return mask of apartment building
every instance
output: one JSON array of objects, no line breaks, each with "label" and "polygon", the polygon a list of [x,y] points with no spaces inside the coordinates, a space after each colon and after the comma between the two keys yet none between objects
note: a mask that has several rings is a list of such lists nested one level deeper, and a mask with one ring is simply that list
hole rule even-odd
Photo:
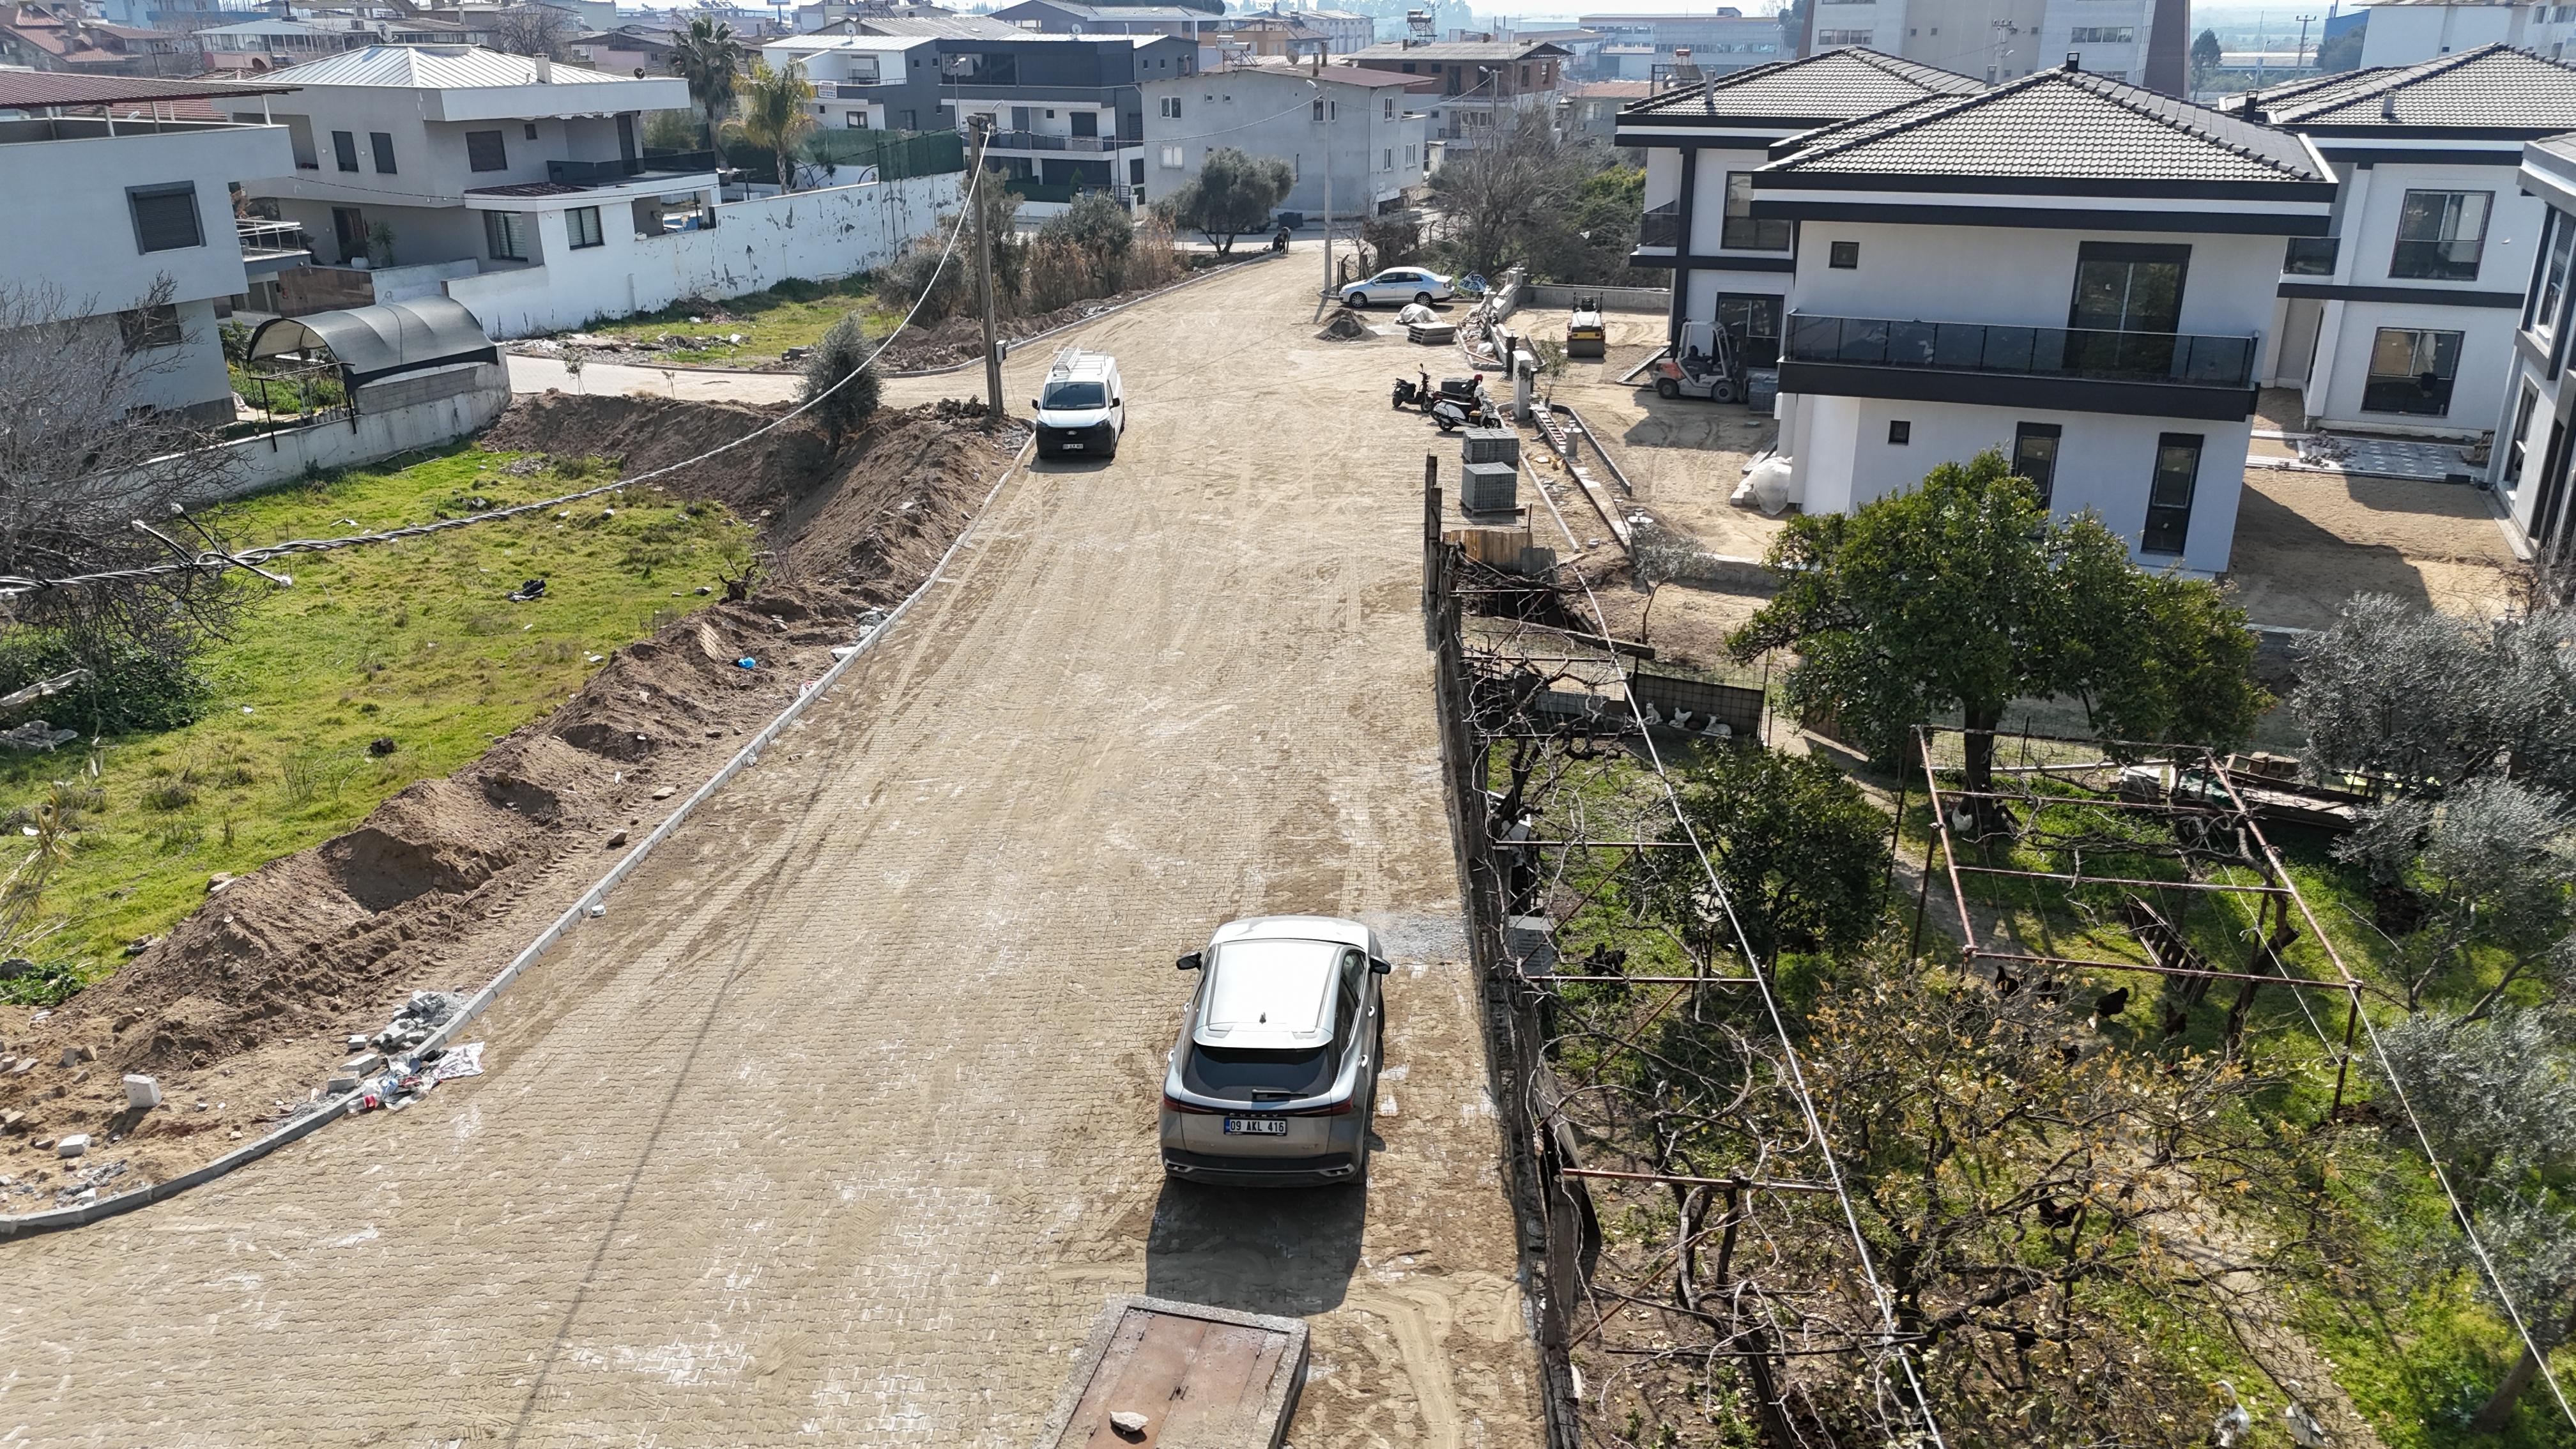
[{"label": "apartment building", "polygon": [[2504,44],[2557,60],[2576,33],[2576,4],[2500,3],[2496,0],[2378,0],[2368,6],[2360,63],[2363,68],[2403,67],[2491,44]]},{"label": "apartment building", "polygon": [[[1668,66],[1685,50],[1704,74],[1723,74],[1790,57],[1779,17],[1769,14],[1747,16],[1737,7],[1720,7],[1698,14],[1603,13],[1578,17],[1580,30],[1593,36],[1595,48],[1619,47],[1619,61],[1597,71],[1600,78],[1648,79],[1656,65]],[[1578,62],[1586,57],[1577,49]]]},{"label": "apartment building", "polygon": [[2309,419],[2344,428],[2467,437],[2493,427],[2507,397],[2517,319],[2549,209],[2520,185],[2525,142],[2576,129],[2576,69],[2495,43],[2406,67],[2338,74],[2278,87],[2249,99],[2254,116],[2307,138],[2340,179],[2341,193],[2328,236],[2291,243],[2283,260],[2272,383],[2300,389]]},{"label": "apartment building", "polygon": [[2085,72],[2110,76],[2179,96],[2187,84],[2189,0],[1811,0],[1801,54],[1849,46],[1869,48],[1993,83],[2017,78],[2061,65],[2072,54]]},{"label": "apartment building", "polygon": [[1562,65],[1570,53],[1549,41],[1487,40],[1422,41],[1406,40],[1373,45],[1350,56],[1354,64],[1430,81],[1424,107],[1431,118],[1431,136],[1445,147],[1462,150],[1488,143],[1525,111],[1553,118],[1563,80]]},{"label": "apartment building", "polygon": [[463,46],[373,46],[273,74],[300,89],[273,111],[291,140],[290,166],[245,188],[312,236],[317,263],[285,271],[254,305],[288,315],[440,294],[465,304],[495,337],[519,336],[658,307],[685,295],[745,293],[789,276],[824,277],[865,270],[899,251],[958,190],[955,176],[822,188],[785,195],[721,186],[712,152],[648,153],[641,147],[642,113],[690,106],[685,83],[670,77],[633,78]]},{"label": "apartment building", "polygon": [[1779,449],[1807,512],[1845,511],[1910,485],[1935,465],[1998,447],[2058,514],[2091,510],[2128,541],[2138,562],[2208,575],[2226,569],[2283,238],[2326,232],[2336,197],[2333,176],[2301,137],[2109,78],[2061,68],[1964,94],[1926,96],[1879,113],[1786,139],[1750,178],[1750,218],[1795,226],[1795,250],[1779,364]]},{"label": "apartment building", "polygon": [[1631,266],[1674,272],[1667,342],[1676,338],[1684,321],[1713,322],[1725,328],[1751,366],[1775,362],[1796,265],[1797,229],[1789,220],[1753,216],[1753,173],[1771,161],[1771,147],[1798,135],[1930,99],[1968,94],[1983,88],[1975,80],[1865,49],[1847,48],[1721,75],[1631,102],[1619,110],[1611,139],[1645,154],[1645,212]]},{"label": "apartment building", "polygon": [[2513,339],[2512,380],[2489,460],[2488,482],[2510,526],[2530,554],[2562,573],[2570,559],[2571,535],[2576,535],[2576,509],[2569,506],[2571,454],[2576,454],[2576,379],[2570,379],[2570,336],[2576,328],[2576,285],[2571,285],[2571,271],[2576,271],[2576,135],[2525,144],[2519,184],[2542,204],[2546,213]]},{"label": "apartment building", "polygon": [[[282,89],[255,83],[171,81],[0,71],[0,136],[0,185],[22,199],[42,198],[43,218],[0,229],[0,278],[51,289],[60,316],[121,328],[128,351],[153,353],[141,401],[212,424],[232,420],[232,394],[218,333],[219,311],[247,286],[245,250],[274,265],[294,254],[283,232],[246,236],[234,217],[228,181],[272,173],[292,163],[286,130],[260,121],[256,110]],[[245,121],[135,119],[117,112],[201,107],[212,100],[251,110]],[[167,304],[141,306],[165,278],[171,287]],[[62,115],[65,108],[102,108],[101,115]]]},{"label": "apartment building", "polygon": [[33,70],[80,74],[150,77],[189,76],[201,68],[198,46],[192,37],[178,33],[106,23],[89,17],[79,0],[60,0],[50,4],[0,4],[0,62]]},{"label": "apartment building", "polygon": [[1333,215],[1344,217],[1397,209],[1424,180],[1429,123],[1410,87],[1428,82],[1348,64],[1297,66],[1274,62],[1222,67],[1188,77],[1151,81],[1144,86],[1144,201],[1161,198],[1196,176],[1210,149],[1228,147],[1289,162],[1297,180],[1281,209],[1323,215],[1328,198]]},{"label": "apartment building", "polygon": [[976,116],[989,117],[994,130],[987,151],[987,166],[1006,175],[1039,211],[1065,202],[1078,190],[1104,190],[1130,200],[1146,182],[1144,86],[1150,82],[1191,77],[1198,72],[1199,45],[1188,38],[1159,35],[1084,36],[1019,34],[1010,40],[937,39],[940,102],[952,111],[956,127],[971,132]]},{"label": "apartment building", "polygon": [[761,54],[774,69],[797,62],[816,92],[812,109],[821,128],[912,131],[946,129],[954,124],[941,99],[938,56],[933,38],[854,35],[795,35],[762,43]]}]

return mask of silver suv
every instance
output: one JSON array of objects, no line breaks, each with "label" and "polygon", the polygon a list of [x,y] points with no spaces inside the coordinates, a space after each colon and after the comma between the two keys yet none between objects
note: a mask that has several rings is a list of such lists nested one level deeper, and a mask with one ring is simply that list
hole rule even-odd
[{"label": "silver suv", "polygon": [[1391,969],[1372,930],[1354,921],[1315,916],[1274,916],[1235,921],[1218,928],[1206,949],[1179,957],[1177,967],[1200,975],[1167,1069],[1160,1114],[1161,1150],[1166,1173],[1192,1181],[1245,1184],[1326,1183],[1363,1178],[1383,1039],[1380,981]]}]

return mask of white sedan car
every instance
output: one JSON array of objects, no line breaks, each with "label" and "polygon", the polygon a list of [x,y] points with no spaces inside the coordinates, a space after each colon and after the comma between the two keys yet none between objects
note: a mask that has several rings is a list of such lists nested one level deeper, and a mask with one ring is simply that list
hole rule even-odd
[{"label": "white sedan car", "polygon": [[1415,302],[1426,304],[1453,299],[1455,295],[1449,277],[1418,268],[1399,267],[1383,271],[1375,276],[1343,287],[1340,294],[1343,304],[1355,308],[1364,308],[1374,302],[1401,304]]}]

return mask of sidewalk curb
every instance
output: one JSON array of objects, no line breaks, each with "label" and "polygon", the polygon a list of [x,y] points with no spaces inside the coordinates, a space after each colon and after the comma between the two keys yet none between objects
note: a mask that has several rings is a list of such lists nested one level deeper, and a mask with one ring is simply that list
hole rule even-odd
[{"label": "sidewalk curb", "polygon": [[[1003,487],[1026,466],[1034,441],[1032,436],[1003,469],[965,527],[926,577],[881,623],[802,692],[624,856],[414,1051],[446,1047],[495,1003],[501,993],[584,918],[699,806],[760,757],[760,753],[813,702],[823,696],[853,664],[865,657],[943,577],[960,550],[973,538]],[[219,1178],[346,1116],[358,1092],[323,1099],[317,1107],[235,1150],[176,1177],[84,1205],[0,1217],[0,1243],[39,1233],[79,1227],[148,1206]]]},{"label": "sidewalk curb", "polygon": [[[1270,259],[1277,254],[1265,251],[1249,258],[1199,270],[1182,280],[1132,298],[1085,317],[1019,339],[1001,339],[1005,354],[1023,345],[1081,327],[1196,284]],[[651,362],[604,362],[600,365],[656,372],[685,372],[697,375],[792,378],[799,374],[793,367],[776,370]],[[940,367],[913,371],[885,371],[880,376],[891,379],[943,376],[982,365],[981,357]],[[524,356],[533,361],[563,361],[559,356],[511,352],[504,356]]]}]

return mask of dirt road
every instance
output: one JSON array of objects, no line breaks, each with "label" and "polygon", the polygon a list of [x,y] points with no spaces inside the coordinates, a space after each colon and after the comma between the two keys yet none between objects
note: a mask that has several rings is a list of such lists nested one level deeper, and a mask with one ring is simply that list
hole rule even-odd
[{"label": "dirt road", "polygon": [[[1136,1291],[1313,1317],[1315,1368],[1292,1438],[1300,1447],[1536,1445],[1533,1381],[1437,780],[1427,669],[1415,607],[1421,425],[1384,407],[1398,345],[1314,343],[1309,268],[1260,268],[1101,323],[1083,341],[1121,355],[1135,427],[1114,467],[1051,465],[1013,479],[943,581],[843,686],[679,833],[490,1017],[489,1076],[451,1084],[409,1112],[358,1119],[166,1206],[0,1250],[0,1445],[506,1445],[1023,1444],[1105,1296]],[[1259,1193],[1165,1185],[1151,1139],[1158,1078],[1187,983],[1169,964],[1227,915],[1295,908],[1373,919],[1395,947],[1381,1155],[1368,1189]],[[1043,356],[1010,369],[1023,400]]]}]

